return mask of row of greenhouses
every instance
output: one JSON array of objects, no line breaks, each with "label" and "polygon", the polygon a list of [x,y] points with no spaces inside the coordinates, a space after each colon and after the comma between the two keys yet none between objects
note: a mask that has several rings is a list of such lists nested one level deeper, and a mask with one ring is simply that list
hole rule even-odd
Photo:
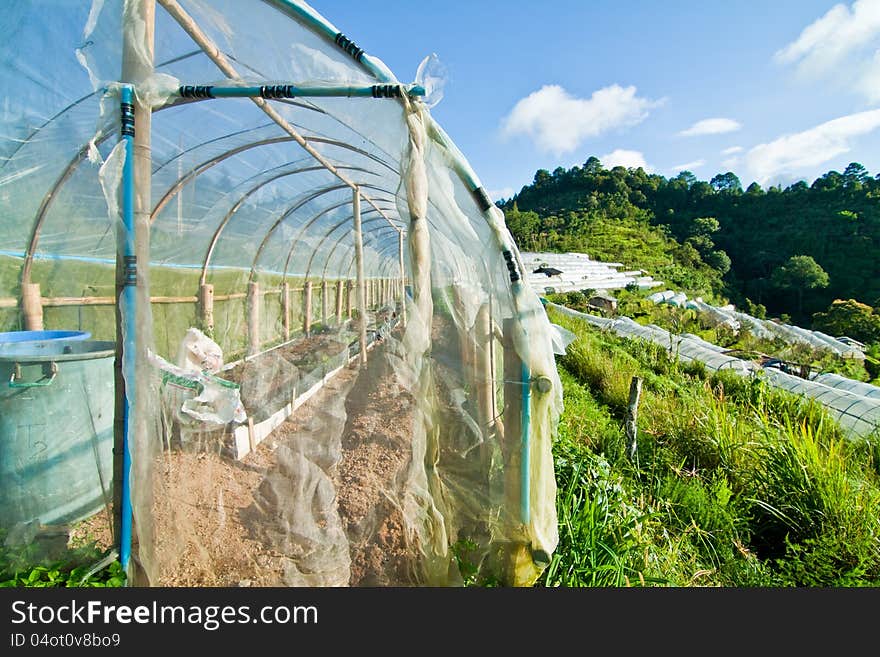
[{"label": "row of greenhouses", "polygon": [[600,329],[610,331],[627,338],[647,340],[664,348],[683,362],[699,361],[710,371],[728,370],[742,376],[761,376],[774,387],[815,400],[820,403],[851,437],[866,437],[880,430],[880,388],[867,383],[851,380],[836,374],[823,373],[808,379],[771,367],[764,367],[754,362],[741,359],[725,353],[723,349],[696,336],[673,334],[655,325],[642,325],[627,317],[612,319],[579,312],[548,301],[546,305],[566,315],[577,318]]},{"label": "row of greenhouses", "polygon": [[737,310],[733,306],[717,307],[706,303],[699,298],[689,300],[684,293],[667,290],[651,294],[647,298],[656,303],[663,303],[699,311],[705,313],[719,323],[737,331],[744,327],[757,337],[769,340],[780,339],[789,344],[804,344],[816,349],[823,349],[845,358],[864,359],[864,352],[850,343],[816,330],[811,330],[781,322],[760,319]]}]

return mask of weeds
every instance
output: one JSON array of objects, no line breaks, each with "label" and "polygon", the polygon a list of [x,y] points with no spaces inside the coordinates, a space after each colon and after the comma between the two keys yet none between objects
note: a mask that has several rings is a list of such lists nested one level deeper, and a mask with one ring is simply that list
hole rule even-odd
[{"label": "weeds", "polygon": [[[876,441],[850,442],[819,404],[769,387],[760,377],[748,378],[729,372],[709,373],[698,365],[683,365],[651,343],[617,338],[555,313],[550,318],[576,334],[577,339],[558,361],[564,389],[565,409],[554,448],[558,483],[559,545],[541,583],[552,586],[670,585],[675,586],[873,586],[880,583],[880,451]],[[630,462],[622,448],[622,420],[629,382],[636,374],[646,380],[639,418],[638,459]]]}]

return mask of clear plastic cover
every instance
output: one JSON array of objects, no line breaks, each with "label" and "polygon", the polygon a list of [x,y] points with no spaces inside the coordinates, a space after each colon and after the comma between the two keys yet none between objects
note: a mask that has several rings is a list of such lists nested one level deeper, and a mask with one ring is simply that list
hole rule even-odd
[{"label": "clear plastic cover", "polygon": [[[462,584],[459,564],[466,561],[482,575],[514,586],[534,583],[556,547],[555,485],[550,447],[563,401],[553,356],[558,337],[529,286],[500,210],[482,205],[477,177],[428,111],[441,95],[436,72],[421,71],[432,87],[426,101],[409,96],[380,60],[365,53],[304,2],[288,0],[98,0],[92,3],[3,2],[2,81],[6,89],[0,137],[0,324],[3,330],[81,329],[130,357],[103,412],[120,421],[122,384],[127,392],[133,526],[129,582],[146,585],[309,586]],[[393,97],[308,95],[289,98],[184,98],[179,86],[250,87],[290,84],[319,90],[391,85]],[[121,479],[118,458],[112,479],[96,484],[106,503],[67,521],[73,524],[103,513],[120,547]],[[120,104],[123,83],[134,88],[133,179],[126,178]],[[133,243],[137,258],[136,314],[122,301],[125,242]],[[8,535],[25,536],[18,528],[52,520],[23,511],[0,528]],[[122,215],[127,188],[134,194],[132,223]],[[47,40],[54,44],[51,62],[37,52]],[[83,400],[61,399],[76,414]]]}]

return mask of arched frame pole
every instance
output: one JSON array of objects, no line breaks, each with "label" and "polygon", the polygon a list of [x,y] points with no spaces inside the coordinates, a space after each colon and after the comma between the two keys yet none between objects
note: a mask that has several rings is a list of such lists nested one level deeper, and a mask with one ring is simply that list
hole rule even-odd
[{"label": "arched frame pole", "polygon": [[354,236],[356,248],[356,265],[358,293],[358,317],[360,354],[359,361],[362,367],[367,364],[366,318],[366,289],[364,275],[364,265],[363,242],[361,219],[360,194],[359,188],[355,186],[352,196],[353,214]]}]

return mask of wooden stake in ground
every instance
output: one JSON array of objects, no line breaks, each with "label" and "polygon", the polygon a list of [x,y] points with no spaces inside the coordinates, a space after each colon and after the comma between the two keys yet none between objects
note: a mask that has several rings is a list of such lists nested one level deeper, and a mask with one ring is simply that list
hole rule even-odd
[{"label": "wooden stake in ground", "polygon": [[248,355],[253,355],[259,352],[261,343],[260,332],[260,294],[259,283],[255,281],[248,282],[247,290],[248,336]]},{"label": "wooden stake in ground", "polygon": [[312,282],[307,280],[304,284],[303,297],[303,332],[306,337],[310,337],[311,333],[311,326],[313,321],[312,316]]},{"label": "wooden stake in ground", "polygon": [[30,331],[44,331],[42,301],[41,296],[40,285],[32,283],[22,283],[21,303],[24,320],[24,329]]},{"label": "wooden stake in ground", "polygon": [[629,399],[626,419],[625,424],[625,430],[627,441],[627,448],[630,459],[635,459],[637,450],[637,424],[638,406],[642,385],[642,379],[636,376],[632,378],[629,394]]}]

